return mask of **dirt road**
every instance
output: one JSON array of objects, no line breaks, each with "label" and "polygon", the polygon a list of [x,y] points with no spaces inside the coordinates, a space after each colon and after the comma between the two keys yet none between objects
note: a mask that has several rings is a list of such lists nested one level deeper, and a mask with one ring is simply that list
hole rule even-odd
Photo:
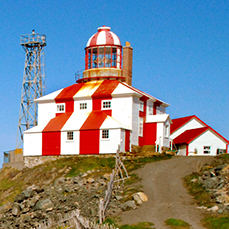
[{"label": "dirt road", "polygon": [[133,210],[122,213],[121,218],[123,224],[132,224],[145,221],[152,222],[155,224],[156,229],[165,229],[169,228],[164,223],[164,221],[170,218],[180,219],[185,221],[192,225],[191,229],[203,229],[200,222],[203,217],[204,210],[197,209],[197,208],[194,204],[194,199],[188,193],[186,189],[183,185],[182,178],[187,175],[190,174],[196,170],[200,164],[204,165],[206,163],[210,164],[214,159],[214,157],[180,157],[178,156],[171,159],[154,163],[147,164],[136,172],[143,179],[140,183],[143,187],[143,192],[147,195],[149,200],[141,205],[137,210]]}]

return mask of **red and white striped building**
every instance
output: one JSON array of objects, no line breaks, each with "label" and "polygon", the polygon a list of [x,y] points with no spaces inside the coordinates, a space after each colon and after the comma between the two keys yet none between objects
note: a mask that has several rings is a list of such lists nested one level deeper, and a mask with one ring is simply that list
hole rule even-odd
[{"label": "red and white striped building", "polygon": [[131,151],[131,146],[155,145],[156,149],[169,148],[170,126],[171,121],[169,116],[166,112],[166,107],[170,105],[131,86],[132,78],[132,48],[127,41],[125,48],[121,46],[120,40],[109,28],[104,26],[99,28],[97,33],[92,36],[88,41],[85,50],[85,70],[82,78],[77,80],[77,83],[42,97],[36,100],[38,104],[38,125],[24,132],[24,156],[59,155],[90,154],[99,154],[116,153],[119,146],[122,152],[127,151]]}]

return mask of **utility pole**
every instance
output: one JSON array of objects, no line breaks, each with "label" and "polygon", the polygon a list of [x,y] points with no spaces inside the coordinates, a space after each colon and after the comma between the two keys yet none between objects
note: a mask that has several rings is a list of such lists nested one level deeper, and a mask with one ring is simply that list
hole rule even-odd
[{"label": "utility pole", "polygon": [[23,79],[21,97],[19,119],[18,123],[17,142],[16,147],[17,149],[23,146],[23,132],[37,125],[37,111],[38,113],[37,105],[34,100],[44,95],[45,85],[45,75],[44,52],[44,48],[46,45],[46,36],[43,34],[37,34],[33,29],[32,34],[25,35],[21,35],[20,41],[20,45],[22,46],[26,53],[25,57],[25,61]]}]

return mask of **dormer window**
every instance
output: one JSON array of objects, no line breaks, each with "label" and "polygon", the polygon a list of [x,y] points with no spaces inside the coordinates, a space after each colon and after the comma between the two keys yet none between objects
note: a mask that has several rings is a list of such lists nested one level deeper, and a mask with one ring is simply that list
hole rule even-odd
[{"label": "dormer window", "polygon": [[140,105],[139,109],[142,113],[144,110],[144,102],[142,101],[140,101]]},{"label": "dormer window", "polygon": [[87,103],[80,103],[80,109],[87,109]]},{"label": "dormer window", "polygon": [[109,100],[105,101],[102,101],[102,109],[111,109],[111,101]]},{"label": "dormer window", "polygon": [[57,104],[57,113],[64,113],[65,111],[65,104]]}]

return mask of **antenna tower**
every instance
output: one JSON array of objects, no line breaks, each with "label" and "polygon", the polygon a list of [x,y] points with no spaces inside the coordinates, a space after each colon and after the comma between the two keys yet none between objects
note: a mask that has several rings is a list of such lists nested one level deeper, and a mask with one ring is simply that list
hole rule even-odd
[{"label": "antenna tower", "polygon": [[34,100],[44,95],[45,83],[45,73],[44,54],[43,50],[46,45],[46,36],[42,34],[35,33],[34,29],[31,34],[25,35],[21,35],[20,40],[20,44],[26,52],[23,79],[22,90],[21,95],[20,110],[18,126],[17,138],[17,142],[16,147],[17,149],[23,146],[23,132],[28,129],[32,127],[37,125],[37,105]]}]

